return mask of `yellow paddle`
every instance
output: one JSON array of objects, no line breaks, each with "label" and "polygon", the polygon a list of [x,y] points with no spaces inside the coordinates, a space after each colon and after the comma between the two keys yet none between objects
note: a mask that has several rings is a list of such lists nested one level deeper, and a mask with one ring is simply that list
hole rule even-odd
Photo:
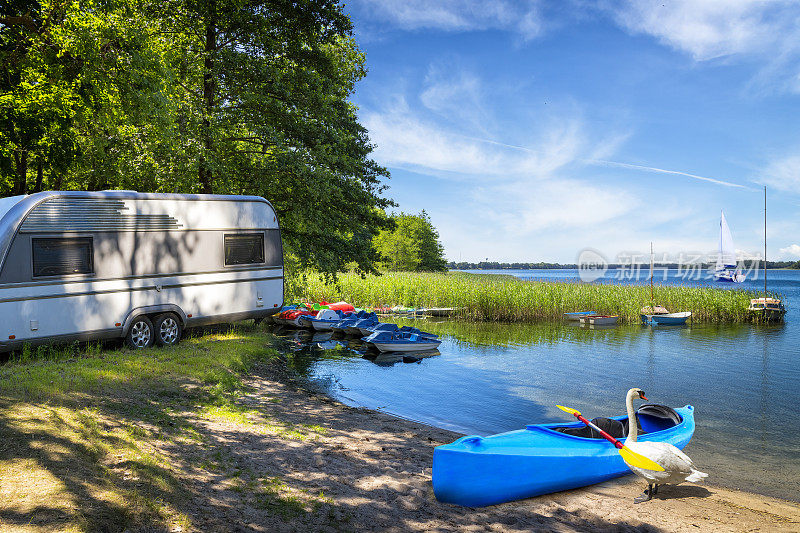
[{"label": "yellow paddle", "polygon": [[580,412],[574,409],[558,405],[558,408],[568,413],[572,414],[582,422],[602,435],[606,439],[613,443],[626,463],[632,466],[648,470],[657,471],[664,471],[664,468],[657,463],[646,457],[633,451],[618,440],[582,416]]}]

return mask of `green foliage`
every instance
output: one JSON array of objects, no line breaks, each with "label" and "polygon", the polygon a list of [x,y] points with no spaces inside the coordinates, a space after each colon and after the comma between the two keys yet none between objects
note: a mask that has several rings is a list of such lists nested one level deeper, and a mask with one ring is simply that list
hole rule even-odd
[{"label": "green foliage", "polygon": [[13,0],[0,20],[0,196],[50,189],[98,190],[119,188],[153,192],[187,192],[253,194],[269,198],[280,216],[286,251],[298,259],[300,269],[311,267],[324,272],[336,272],[353,262],[358,271],[371,272],[377,256],[371,245],[373,236],[387,223],[381,211],[393,204],[382,196],[388,171],[369,158],[372,148],[365,128],[358,123],[355,106],[348,101],[357,81],[365,75],[365,57],[351,37],[352,24],[337,1],[237,0],[219,6],[216,0],[76,0],[72,2]]},{"label": "green foliage", "polygon": [[384,268],[394,271],[443,271],[447,269],[443,248],[439,241],[439,234],[424,210],[418,215],[410,215],[403,213],[392,218],[395,228],[382,230],[374,239],[375,248],[381,256],[381,261]]},{"label": "green foliage", "polygon": [[[399,305],[415,307],[459,307],[461,316],[481,320],[518,322],[548,320],[563,320],[563,313],[586,310],[618,315],[621,322],[638,323],[641,308],[650,304],[650,287],[642,285],[587,284],[574,282],[543,282],[521,281],[512,276],[485,274],[447,273],[389,273],[384,275],[362,277],[350,274],[341,275],[335,284],[311,277],[305,292],[310,299],[333,301],[344,300],[361,307],[388,305]],[[751,299],[760,295],[755,291],[684,286],[655,286],[655,301],[672,311],[692,311],[694,321],[713,323],[740,323],[752,320],[747,311]]]}]

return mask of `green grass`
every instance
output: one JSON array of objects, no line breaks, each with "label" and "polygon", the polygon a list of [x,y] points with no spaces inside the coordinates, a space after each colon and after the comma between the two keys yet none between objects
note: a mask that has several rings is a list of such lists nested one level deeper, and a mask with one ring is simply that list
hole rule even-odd
[{"label": "green grass", "polygon": [[[327,431],[319,425],[293,423],[250,408],[241,398],[248,390],[243,377],[264,365],[293,366],[292,354],[280,354],[272,345],[274,337],[259,327],[241,324],[223,332],[185,339],[175,347],[140,350],[104,349],[98,344],[23,349],[0,367],[0,486],[19,497],[0,503],[0,522],[8,515],[22,523],[37,522],[62,531],[185,530],[193,528],[190,519],[181,509],[192,495],[186,490],[184,475],[190,466],[229,476],[236,467],[226,444],[210,439],[199,420],[223,421],[237,427],[251,428],[290,441],[316,440]],[[322,499],[301,497],[275,481],[255,489],[252,498],[259,498],[260,508],[285,520],[303,515]],[[177,447],[188,452],[182,465],[160,452],[160,446]]]},{"label": "green grass", "polygon": [[[329,301],[344,300],[362,307],[403,305],[413,307],[459,307],[461,317],[483,321],[526,322],[548,320],[561,320],[566,312],[592,310],[602,314],[617,314],[623,323],[638,323],[641,308],[651,303],[650,286],[527,281],[504,275],[457,273],[387,273],[380,276],[369,276],[362,278],[354,274],[342,274],[334,284],[310,275],[305,288],[307,298],[316,301],[325,300]],[[665,306],[670,312],[691,311],[695,322],[720,323],[740,323],[750,320],[747,311],[750,299],[760,295],[754,291],[721,289],[708,287],[655,285],[653,299],[656,304]]]}]

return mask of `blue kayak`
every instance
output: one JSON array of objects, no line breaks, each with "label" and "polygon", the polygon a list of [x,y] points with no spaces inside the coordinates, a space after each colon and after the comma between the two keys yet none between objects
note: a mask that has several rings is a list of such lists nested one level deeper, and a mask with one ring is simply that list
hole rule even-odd
[{"label": "blue kayak", "polygon": [[[631,473],[613,444],[602,438],[590,438],[578,435],[590,430],[578,421],[573,423],[528,425],[525,429],[484,437],[468,436],[434,449],[432,479],[435,496],[439,501],[473,507],[481,507],[594,484]],[[661,406],[655,406],[671,411],[673,419],[647,414],[642,408],[637,415],[642,433],[638,437],[638,441],[657,441],[670,443],[682,449],[690,442],[695,427],[693,407],[688,405],[674,410]],[[627,415],[602,420],[615,424],[627,424]]]}]

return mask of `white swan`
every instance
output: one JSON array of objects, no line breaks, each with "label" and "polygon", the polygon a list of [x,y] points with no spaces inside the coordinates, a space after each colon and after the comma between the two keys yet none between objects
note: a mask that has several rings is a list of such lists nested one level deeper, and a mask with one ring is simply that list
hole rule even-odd
[{"label": "white swan", "polygon": [[633,405],[634,396],[647,400],[642,389],[633,388],[628,391],[626,398],[626,404],[629,423],[629,429],[628,436],[624,444],[632,451],[652,460],[662,467],[664,471],[657,471],[645,469],[626,463],[630,470],[647,481],[648,487],[641,496],[634,499],[634,503],[640,503],[652,499],[653,494],[657,493],[659,484],[678,484],[685,481],[692,482],[699,482],[709,475],[694,468],[692,460],[678,448],[671,444],[663,442],[637,442],[638,424]]}]

